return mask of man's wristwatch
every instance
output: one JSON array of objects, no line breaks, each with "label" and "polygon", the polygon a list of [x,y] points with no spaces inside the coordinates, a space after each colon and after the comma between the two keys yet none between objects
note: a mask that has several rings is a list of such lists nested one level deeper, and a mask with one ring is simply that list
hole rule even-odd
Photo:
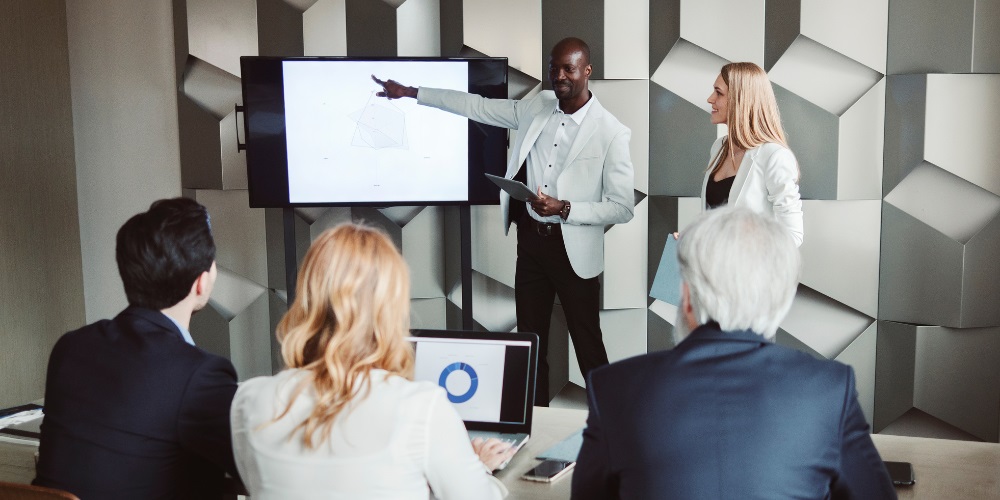
[{"label": "man's wristwatch", "polygon": [[563,204],[563,206],[560,212],[560,215],[563,220],[567,220],[571,209],[571,205],[570,201],[562,200]]}]

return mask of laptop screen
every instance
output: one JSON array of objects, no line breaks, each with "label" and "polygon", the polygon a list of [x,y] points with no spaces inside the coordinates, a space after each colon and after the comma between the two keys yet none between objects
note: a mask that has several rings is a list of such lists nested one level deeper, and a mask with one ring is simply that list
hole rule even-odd
[{"label": "laptop screen", "polygon": [[537,338],[535,334],[416,330],[409,339],[414,344],[415,354],[414,379],[428,381],[445,388],[449,401],[453,404],[469,430],[482,430],[518,433],[530,433],[537,355]]}]

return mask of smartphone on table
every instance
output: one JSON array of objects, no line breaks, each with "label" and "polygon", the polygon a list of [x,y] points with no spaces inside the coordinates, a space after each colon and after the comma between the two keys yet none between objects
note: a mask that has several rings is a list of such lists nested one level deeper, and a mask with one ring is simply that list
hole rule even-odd
[{"label": "smartphone on table", "polygon": [[521,478],[529,481],[548,482],[554,481],[566,474],[575,467],[575,462],[559,460],[555,460],[549,459],[540,463],[534,468],[525,473]]},{"label": "smartphone on table", "polygon": [[909,486],[915,484],[915,479],[912,464],[907,462],[903,462],[885,461],[884,463],[888,471],[893,484],[899,486]]}]

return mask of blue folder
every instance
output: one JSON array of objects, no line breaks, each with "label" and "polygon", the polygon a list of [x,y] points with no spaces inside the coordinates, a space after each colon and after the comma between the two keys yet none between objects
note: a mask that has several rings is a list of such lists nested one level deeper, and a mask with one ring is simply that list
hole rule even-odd
[{"label": "blue folder", "polygon": [[671,233],[667,239],[649,294],[653,298],[679,307],[681,296],[681,279],[677,254],[677,240]]}]

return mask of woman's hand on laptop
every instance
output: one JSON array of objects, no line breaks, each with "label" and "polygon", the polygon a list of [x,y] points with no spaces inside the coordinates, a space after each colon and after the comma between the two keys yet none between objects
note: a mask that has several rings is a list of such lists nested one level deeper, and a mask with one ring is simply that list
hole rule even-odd
[{"label": "woman's hand on laptop", "polygon": [[507,461],[514,455],[515,451],[508,443],[495,438],[491,438],[487,440],[480,438],[474,438],[472,442],[473,449],[485,466],[491,471],[495,470],[502,464]]}]

